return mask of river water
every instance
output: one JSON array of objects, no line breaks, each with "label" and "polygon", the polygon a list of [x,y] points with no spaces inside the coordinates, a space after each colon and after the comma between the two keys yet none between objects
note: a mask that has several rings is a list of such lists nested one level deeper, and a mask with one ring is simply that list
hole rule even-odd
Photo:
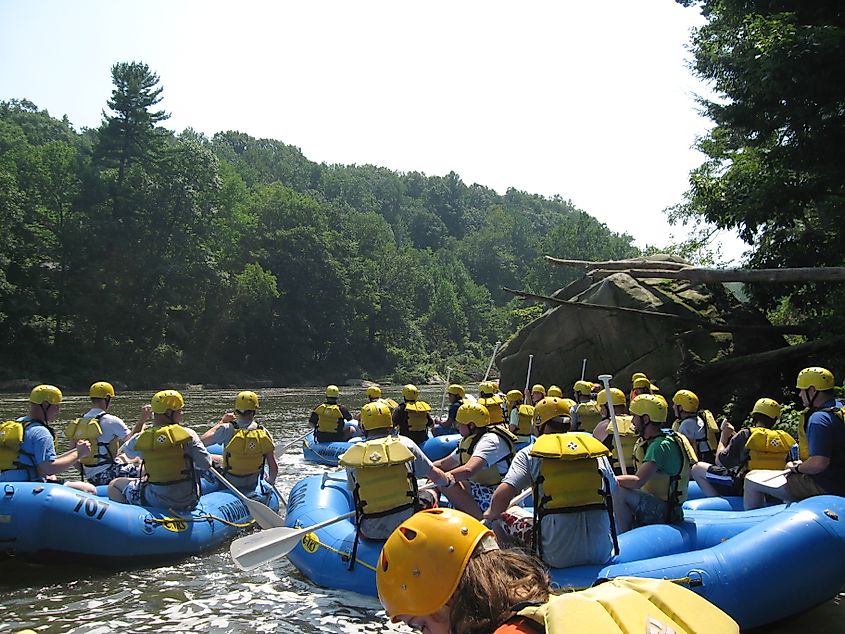
[{"label": "river water", "polygon": [[[13,560],[0,561],[0,587],[5,597],[0,603],[0,633],[29,627],[39,632],[101,634],[112,632],[326,632],[365,633],[407,631],[401,626],[387,624],[376,598],[324,589],[312,585],[284,558],[250,573],[241,572],[232,563],[226,547],[170,565],[113,572],[98,569],[96,560],[87,565],[53,566],[27,564]],[[278,447],[304,435],[309,411],[322,400],[322,388],[262,388],[260,420],[273,435]],[[236,390],[185,389],[185,424],[201,433],[232,408]],[[801,617],[760,631],[772,634],[782,634],[802,628],[820,634],[845,632],[845,610],[839,597]],[[293,485],[304,476],[322,472],[327,468],[303,463],[300,445],[295,442],[279,461],[278,487],[286,498]],[[148,392],[120,392],[109,410],[133,425],[140,407],[153,395]],[[60,420],[54,426],[60,431],[63,423],[87,411],[88,399],[83,395],[65,394]],[[28,395],[0,394],[0,421],[25,414]],[[344,388],[341,400],[354,412],[366,400],[363,389]],[[439,410],[442,389],[422,387],[422,397]],[[800,570],[800,561],[787,575],[800,575],[806,583],[812,583],[812,572]],[[385,394],[398,399],[399,388],[385,389]],[[781,580],[761,580],[759,592],[765,592],[765,582],[777,583]]]}]

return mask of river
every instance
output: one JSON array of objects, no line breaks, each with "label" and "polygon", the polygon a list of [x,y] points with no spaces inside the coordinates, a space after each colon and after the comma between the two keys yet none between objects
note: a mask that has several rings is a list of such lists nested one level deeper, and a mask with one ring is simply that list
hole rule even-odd
[{"label": "river", "polygon": [[[284,558],[247,574],[233,566],[226,547],[170,565],[113,572],[98,569],[96,564],[61,567],[27,564],[12,560],[0,562],[0,585],[6,598],[0,604],[0,633],[26,628],[46,633],[103,634],[119,630],[129,632],[320,632],[367,633],[408,630],[387,623],[376,598],[322,589],[311,584]],[[305,433],[308,413],[323,397],[323,388],[262,388],[260,420],[271,432],[278,446],[288,443]],[[235,390],[186,389],[185,424],[202,433],[233,406]],[[774,634],[783,634],[802,628],[820,634],[845,632],[845,612],[839,597],[803,616],[759,631]],[[279,461],[278,487],[286,497],[297,480],[326,468],[304,463],[298,442]],[[109,410],[133,425],[140,407],[152,397],[150,392],[119,392]],[[1,394],[0,399],[0,421],[24,415],[28,395]],[[67,421],[87,411],[88,399],[83,395],[66,394],[56,430]],[[353,411],[365,401],[364,389],[343,388],[341,400]],[[422,387],[422,397],[439,410],[442,389]],[[784,576],[800,575],[808,583],[812,583],[811,572],[800,570],[800,561],[790,570],[785,561]],[[399,397],[398,388],[384,390],[387,396]],[[765,592],[765,582],[761,580],[759,592]]]}]

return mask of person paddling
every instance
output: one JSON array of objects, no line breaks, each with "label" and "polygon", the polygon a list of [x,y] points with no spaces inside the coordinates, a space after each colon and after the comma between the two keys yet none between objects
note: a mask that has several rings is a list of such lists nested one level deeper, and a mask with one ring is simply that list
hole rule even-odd
[{"label": "person paddling", "polygon": [[267,469],[267,482],[274,484],[278,474],[278,465],[274,452],[275,444],[268,431],[254,419],[260,404],[258,394],[252,391],[242,391],[236,395],[234,413],[228,412],[221,418],[220,422],[205,432],[201,438],[204,445],[219,444],[225,448],[222,457],[211,457],[216,463],[219,459],[225,478],[241,491],[250,492],[256,489],[259,479],[263,478],[265,465]]},{"label": "person paddling", "polygon": [[[133,435],[123,448],[129,458],[140,457],[143,461],[144,477],[136,479],[117,478],[109,484],[108,497],[115,501],[137,505],[184,510],[194,509],[199,499],[198,471],[208,470],[211,466],[211,458],[196,432],[182,425],[185,404],[182,395],[177,390],[165,390],[155,393],[150,404],[142,406],[140,419],[134,428],[141,432]],[[140,431],[152,415],[153,425],[144,430]]]},{"label": "person paddling", "polygon": [[357,427],[345,421],[352,421],[352,416],[347,408],[338,402],[340,395],[340,389],[335,385],[328,385],[325,391],[325,402],[317,406],[310,415],[309,422],[315,429],[314,435],[317,442],[332,442],[345,441],[355,435]]}]

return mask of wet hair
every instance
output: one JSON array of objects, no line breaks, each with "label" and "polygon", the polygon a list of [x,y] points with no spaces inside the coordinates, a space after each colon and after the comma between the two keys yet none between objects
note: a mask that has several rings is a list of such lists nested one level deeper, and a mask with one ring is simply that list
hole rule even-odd
[{"label": "wet hair", "polygon": [[524,602],[546,603],[549,596],[549,577],[542,562],[526,551],[516,548],[505,550],[477,551],[471,556],[450,602],[450,634],[487,634],[494,631],[516,614],[515,605]]}]

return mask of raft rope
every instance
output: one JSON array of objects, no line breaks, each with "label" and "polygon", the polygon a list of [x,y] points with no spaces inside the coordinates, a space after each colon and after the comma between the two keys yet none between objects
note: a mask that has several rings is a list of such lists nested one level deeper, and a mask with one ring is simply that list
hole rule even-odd
[{"label": "raft rope", "polygon": [[167,524],[175,521],[192,522],[210,520],[215,520],[221,522],[222,524],[238,528],[245,528],[255,524],[255,520],[251,518],[248,522],[240,523],[232,522],[223,518],[208,514],[208,515],[185,517],[178,516],[170,518],[150,518],[148,521],[155,524]]},{"label": "raft rope", "polygon": [[[318,541],[319,547],[322,547],[334,553],[340,555],[344,559],[348,561],[351,557],[351,553],[337,549],[328,545]],[[376,571],[376,567],[356,558],[355,561],[358,564],[374,572]]]}]

